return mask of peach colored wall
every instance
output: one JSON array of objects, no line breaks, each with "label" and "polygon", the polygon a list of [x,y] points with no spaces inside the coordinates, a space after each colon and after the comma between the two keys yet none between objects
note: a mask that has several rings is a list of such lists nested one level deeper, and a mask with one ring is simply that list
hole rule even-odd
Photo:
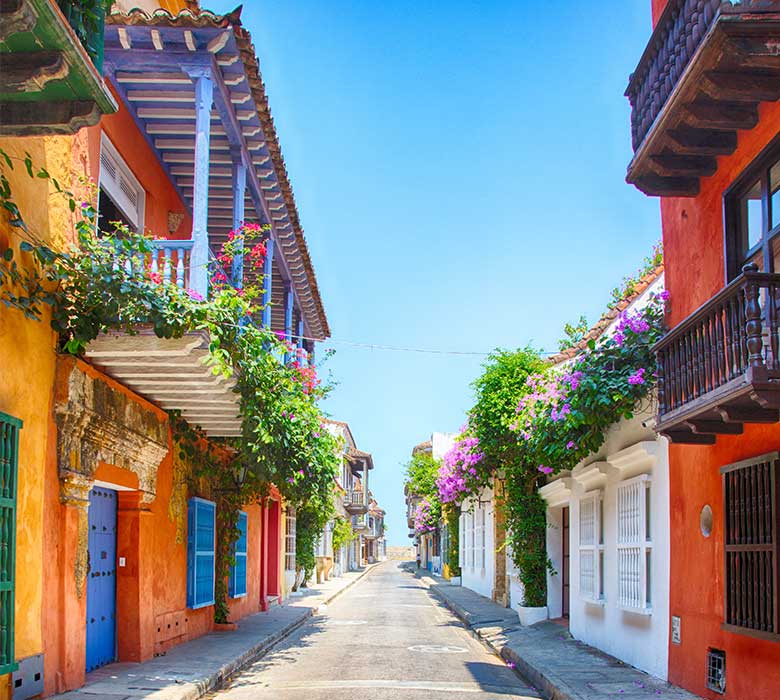
[{"label": "peach colored wall", "polygon": [[[669,680],[707,698],[723,698],[704,688],[705,657],[709,647],[726,650],[727,659],[727,698],[734,700],[777,700],[780,684],[780,644],[721,630],[724,614],[723,496],[719,467],[774,450],[780,446],[780,425],[767,426],[746,426],[743,436],[719,436],[715,447],[672,445],[670,449],[671,535],[671,614],[682,617],[682,644],[670,644]],[[776,135],[780,127],[780,103],[760,105],[760,122],[754,130],[739,133],[738,148],[734,154],[719,158],[717,173],[701,181],[701,193],[695,198],[663,198],[661,204],[666,265],[666,285],[671,295],[670,323],[677,324],[725,285],[722,193]],[[699,525],[700,512],[705,503],[713,507],[714,527],[709,539],[702,536]]]},{"label": "peach colored wall", "polygon": [[[114,145],[146,192],[145,219],[145,231],[157,238],[189,238],[191,234],[192,220],[176,190],[126,108],[116,92],[112,90],[121,108],[117,113],[103,117],[99,125],[85,130],[88,134],[89,152],[88,172],[94,181],[98,182],[99,170],[100,134],[102,130]],[[174,234],[168,233],[168,211],[185,213],[185,217]]]}]

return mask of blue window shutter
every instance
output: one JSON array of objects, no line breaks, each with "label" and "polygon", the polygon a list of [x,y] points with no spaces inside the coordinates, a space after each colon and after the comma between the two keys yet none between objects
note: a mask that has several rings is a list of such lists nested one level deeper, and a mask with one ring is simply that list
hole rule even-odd
[{"label": "blue window shutter", "polygon": [[237,527],[241,534],[234,544],[234,554],[235,564],[230,568],[229,585],[229,595],[234,598],[246,596],[247,592],[247,537],[248,517],[245,512],[240,512],[238,518]]},{"label": "blue window shutter", "polygon": [[188,502],[188,540],[187,573],[187,608],[194,609],[214,604],[215,556],[215,503],[198,498],[191,498]]}]

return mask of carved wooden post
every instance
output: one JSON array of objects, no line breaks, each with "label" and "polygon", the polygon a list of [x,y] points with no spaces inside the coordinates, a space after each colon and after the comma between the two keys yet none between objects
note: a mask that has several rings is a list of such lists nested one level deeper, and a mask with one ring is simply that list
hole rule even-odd
[{"label": "carved wooden post", "polygon": [[[749,355],[748,360],[750,367],[761,367],[764,363],[762,355],[762,328],[761,309],[759,297],[759,286],[755,281],[748,278],[745,285],[745,303],[747,346]],[[758,268],[753,262],[743,267],[743,273],[756,272]]]},{"label": "carved wooden post", "polygon": [[270,329],[272,316],[271,311],[273,272],[274,244],[273,238],[269,235],[266,245],[266,257],[264,265],[263,296],[263,300],[262,323],[265,328]]},{"label": "carved wooden post", "polygon": [[[285,338],[288,343],[292,341],[293,323],[294,297],[294,293],[292,288],[292,284],[289,281],[286,285],[285,316]],[[285,356],[285,362],[289,362],[291,356],[289,352]]]},{"label": "carved wooden post", "polygon": [[[233,206],[232,225],[233,231],[238,231],[244,221],[245,215],[244,206],[246,187],[246,168],[241,153],[232,153],[233,161],[232,174]],[[232,284],[237,288],[243,288],[243,266],[244,242],[241,240],[235,253],[232,265]]]},{"label": "carved wooden post", "polygon": [[666,349],[662,349],[657,355],[657,392],[659,407],[659,413],[662,417],[667,411],[665,391],[665,367]]}]

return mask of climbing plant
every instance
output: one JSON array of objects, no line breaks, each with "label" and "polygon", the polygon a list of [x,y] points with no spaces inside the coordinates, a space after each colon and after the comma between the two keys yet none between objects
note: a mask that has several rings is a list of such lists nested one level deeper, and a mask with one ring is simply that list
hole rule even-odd
[{"label": "climbing plant", "polygon": [[[116,224],[112,232],[97,232],[94,199],[79,200],[44,169],[34,167],[28,154],[22,161],[29,177],[45,180],[66,199],[76,218],[74,241],[63,250],[55,250],[28,228],[13,198],[5,172],[0,173],[0,205],[21,238],[17,253],[11,246],[0,252],[0,301],[33,319],[42,320],[45,306],[51,309],[51,326],[58,334],[62,351],[78,355],[100,334],[113,329],[136,334],[140,327],[150,328],[160,338],[175,338],[196,330],[208,334],[212,372],[234,378],[239,396],[241,439],[223,439],[218,444],[175,414],[172,418],[172,429],[183,459],[191,465],[193,485],[211,491],[218,504],[216,622],[227,621],[225,578],[233,560],[232,547],[239,534],[236,525],[241,506],[266,495],[270,484],[276,485],[284,499],[305,513],[302,538],[307,536],[306,522],[318,523],[331,514],[334,479],[339,463],[337,440],[325,428],[319,402],[330,389],[323,386],[301,348],[256,323],[263,311],[263,266],[267,228],[247,225],[232,233],[217,259],[208,300],[163,278],[147,264],[153,250],[151,240]],[[228,271],[238,250],[242,250],[250,272],[247,285],[238,290],[228,283]],[[2,167],[13,169],[15,161],[0,149]]]},{"label": "climbing plant", "polygon": [[333,550],[335,555],[357,538],[357,534],[353,531],[352,524],[350,520],[341,516],[337,516],[334,520],[332,535]]}]

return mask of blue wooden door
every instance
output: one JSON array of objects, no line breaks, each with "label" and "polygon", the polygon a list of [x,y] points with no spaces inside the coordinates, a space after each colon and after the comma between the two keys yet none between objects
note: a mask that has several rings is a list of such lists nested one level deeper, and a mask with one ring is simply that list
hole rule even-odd
[{"label": "blue wooden door", "polygon": [[117,517],[117,491],[97,486],[90,491],[88,518],[89,533],[88,537],[89,567],[87,581],[86,660],[86,670],[89,671],[116,660],[116,539]]}]

